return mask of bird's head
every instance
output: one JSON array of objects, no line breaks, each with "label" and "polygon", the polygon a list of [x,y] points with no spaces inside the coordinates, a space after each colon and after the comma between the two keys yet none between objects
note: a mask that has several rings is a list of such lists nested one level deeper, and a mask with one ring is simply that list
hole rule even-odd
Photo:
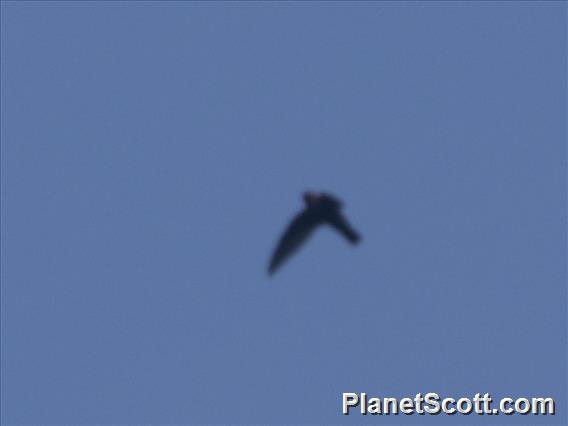
[{"label": "bird's head", "polygon": [[320,194],[313,192],[307,191],[303,193],[303,198],[307,206],[313,206],[317,204],[319,202],[320,198]]},{"label": "bird's head", "polygon": [[307,206],[309,207],[317,205],[332,207],[337,209],[341,208],[343,204],[340,200],[333,196],[329,194],[323,193],[318,193],[309,191],[305,191],[303,195],[304,200]]}]

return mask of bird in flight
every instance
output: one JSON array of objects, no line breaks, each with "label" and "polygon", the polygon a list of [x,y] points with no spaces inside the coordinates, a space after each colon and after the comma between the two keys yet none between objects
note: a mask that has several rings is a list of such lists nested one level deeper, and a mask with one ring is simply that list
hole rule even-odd
[{"label": "bird in flight", "polygon": [[280,239],[274,251],[268,267],[268,272],[271,276],[286,259],[299,249],[299,248],[317,227],[324,224],[329,225],[342,234],[351,244],[356,244],[360,239],[360,235],[354,230],[341,213],[342,202],[331,195],[324,193],[304,192],[303,197],[305,204],[305,208],[295,216]]}]

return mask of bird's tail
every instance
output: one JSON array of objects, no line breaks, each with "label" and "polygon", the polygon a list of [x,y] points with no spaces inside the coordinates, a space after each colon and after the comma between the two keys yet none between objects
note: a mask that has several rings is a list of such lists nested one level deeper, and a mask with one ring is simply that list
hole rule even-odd
[{"label": "bird's tail", "polygon": [[355,244],[359,242],[361,238],[359,233],[353,229],[353,228],[342,215],[338,215],[333,221],[332,219],[331,225],[339,231],[346,238],[353,244]]},{"label": "bird's tail", "polygon": [[348,226],[341,230],[341,231],[344,235],[351,243],[355,244],[359,242],[360,240],[360,235],[352,228]]}]

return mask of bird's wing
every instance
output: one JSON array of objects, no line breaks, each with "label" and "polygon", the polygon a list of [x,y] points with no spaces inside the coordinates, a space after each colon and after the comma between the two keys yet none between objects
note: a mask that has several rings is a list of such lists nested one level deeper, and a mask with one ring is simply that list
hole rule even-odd
[{"label": "bird's wing", "polygon": [[280,239],[271,259],[268,270],[269,274],[273,274],[280,265],[299,248],[317,226],[317,222],[313,220],[311,216],[307,211],[303,211],[294,218]]},{"label": "bird's wing", "polygon": [[335,213],[329,221],[330,225],[338,231],[349,241],[355,245],[360,239],[360,235],[357,233],[340,212]]}]

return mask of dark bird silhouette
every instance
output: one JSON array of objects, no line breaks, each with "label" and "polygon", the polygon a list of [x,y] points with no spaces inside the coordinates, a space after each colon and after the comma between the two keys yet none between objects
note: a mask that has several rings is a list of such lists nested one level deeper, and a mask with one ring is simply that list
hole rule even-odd
[{"label": "dark bird silhouette", "polygon": [[330,225],[344,236],[351,243],[356,244],[360,239],[359,234],[354,230],[341,213],[342,202],[329,194],[323,193],[306,192],[302,195],[306,205],[305,209],[295,216],[280,239],[273,253],[268,269],[268,273],[272,275],[286,259],[299,249],[299,248],[319,225],[325,224]]}]

